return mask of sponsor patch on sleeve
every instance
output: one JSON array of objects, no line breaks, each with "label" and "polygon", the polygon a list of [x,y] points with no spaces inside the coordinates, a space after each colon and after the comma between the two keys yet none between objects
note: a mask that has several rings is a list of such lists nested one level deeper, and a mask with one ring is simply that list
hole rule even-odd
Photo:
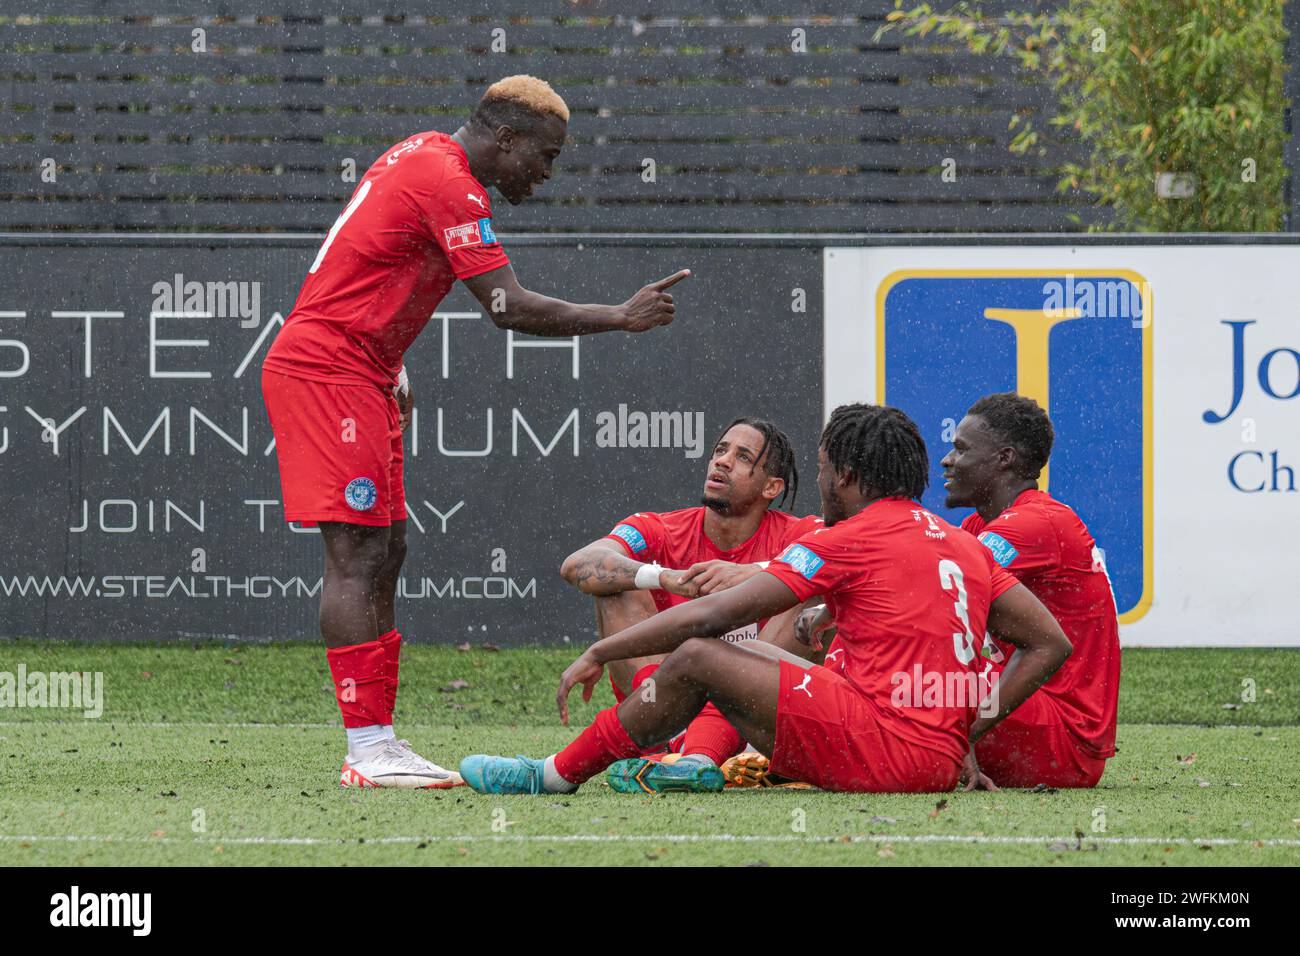
[{"label": "sponsor patch on sleeve", "polygon": [[787,564],[807,579],[811,581],[820,568],[825,564],[824,560],[808,548],[799,544],[792,544],[776,559]]},{"label": "sponsor patch on sleeve", "polygon": [[1018,550],[1002,537],[996,533],[985,531],[978,536],[978,540],[989,550],[998,564],[1004,568],[1008,567],[1018,555]]},{"label": "sponsor patch on sleeve", "polygon": [[[490,220],[479,220],[446,228],[443,233],[448,251],[485,244],[481,225],[486,222],[490,224]],[[491,241],[495,241],[494,235]]]},{"label": "sponsor patch on sleeve", "polygon": [[481,237],[483,245],[497,244],[498,240],[492,227],[492,220],[489,218],[480,218],[478,222]]},{"label": "sponsor patch on sleeve", "polygon": [[633,526],[626,524],[620,524],[614,528],[611,534],[624,540],[634,554],[638,554],[647,548],[647,544],[642,534]]}]

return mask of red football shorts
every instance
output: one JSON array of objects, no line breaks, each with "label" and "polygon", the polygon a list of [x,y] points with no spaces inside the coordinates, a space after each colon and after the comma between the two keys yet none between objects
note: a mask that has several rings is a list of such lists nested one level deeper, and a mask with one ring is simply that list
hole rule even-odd
[{"label": "red football shorts", "polygon": [[275,438],[280,471],[285,520],[310,525],[328,521],[382,527],[407,517],[403,485],[403,451],[399,409],[393,396],[385,390],[368,386],[341,386],[295,378],[263,369],[262,380],[263,396]]},{"label": "red football shorts", "polygon": [[1031,788],[1040,784],[1058,788],[1091,788],[1097,784],[1105,770],[1105,759],[1088,756],[1077,744],[1067,728],[1050,696],[1036,692],[978,741],[975,747],[977,760],[982,770],[1000,787]]},{"label": "red football shorts", "polygon": [[805,669],[787,661],[781,661],[775,744],[770,767],[775,774],[807,782],[826,790],[860,792],[937,792],[953,790],[960,774],[961,762],[947,755],[900,739],[886,728],[876,705],[839,674],[821,665]]}]

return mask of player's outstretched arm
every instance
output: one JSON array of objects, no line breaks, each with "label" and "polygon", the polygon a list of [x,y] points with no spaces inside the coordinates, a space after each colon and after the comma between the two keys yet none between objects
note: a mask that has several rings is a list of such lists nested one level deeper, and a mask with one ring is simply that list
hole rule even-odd
[{"label": "player's outstretched arm", "polygon": [[597,596],[611,595],[636,588],[637,572],[648,566],[623,554],[618,545],[606,539],[599,539],[568,555],[561,566],[560,572],[566,582],[588,595]]},{"label": "player's outstretched arm", "polygon": [[557,704],[563,724],[568,724],[568,696],[574,686],[583,685],[583,701],[589,701],[606,664],[611,661],[669,653],[686,640],[695,637],[716,637],[754,620],[779,614],[799,603],[793,591],[773,575],[762,573],[739,586],[673,607],[625,630],[596,642],[566,669],[561,678],[557,694]]},{"label": "player's outstretched arm", "polygon": [[645,286],[624,303],[616,305],[576,304],[530,291],[520,285],[511,265],[507,265],[463,281],[499,328],[541,336],[560,337],[614,331],[640,332],[671,323],[675,314],[675,303],[667,289],[691,275],[689,270],[683,270]]},{"label": "player's outstretched arm", "polygon": [[737,586],[762,571],[767,562],[744,564],[739,564],[717,559],[697,563],[685,570],[683,579],[684,583],[692,583],[696,585],[700,594],[709,594]]},{"label": "player's outstretched arm", "polygon": [[995,685],[996,711],[986,715],[987,707],[981,706],[979,717],[972,723],[969,736],[972,744],[1021,704],[1039,687],[1050,678],[1072,653],[1072,645],[1053,616],[1024,585],[1018,584],[994,600],[987,619],[987,629],[995,636],[1018,647]]},{"label": "player's outstretched arm", "polygon": [[595,643],[587,650],[601,665],[613,660],[669,653],[686,640],[695,637],[716,637],[756,620],[777,615],[798,604],[798,599],[788,586],[771,574],[761,573],[741,585],[670,608],[639,624]]},{"label": "player's outstretched arm", "polygon": [[686,597],[695,597],[699,592],[695,587],[681,583],[684,572],[642,563],[624,554],[619,545],[605,537],[595,541],[568,556],[562,564],[560,573],[569,584],[592,596],[606,596],[647,586],[638,582],[638,574],[654,576],[648,589],[662,589]]}]

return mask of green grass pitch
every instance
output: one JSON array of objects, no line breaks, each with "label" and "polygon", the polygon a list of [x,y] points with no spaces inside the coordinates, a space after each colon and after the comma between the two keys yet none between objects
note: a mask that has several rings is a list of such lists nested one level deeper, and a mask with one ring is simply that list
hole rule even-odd
[{"label": "green grass pitch", "polygon": [[[783,791],[733,791],[717,795],[637,797],[614,794],[598,779],[571,796],[487,797],[462,788],[443,792],[341,790],[336,784],[344,745],[322,649],[313,645],[164,647],[50,644],[0,642],[0,670],[103,672],[105,714],[98,720],[55,709],[0,709],[0,866],[53,864],[242,865],[528,864],[713,865],[1205,865],[1300,864],[1300,653],[1283,650],[1128,650],[1124,654],[1117,755],[1095,791],[882,796]],[[605,687],[588,706],[577,700],[572,731],[559,726],[552,701],[558,675],[576,653],[571,647],[501,650],[407,646],[396,728],[427,756],[450,766],[470,752],[543,755],[563,745],[610,698]],[[1241,702],[1245,680],[1253,681],[1255,702]]]}]

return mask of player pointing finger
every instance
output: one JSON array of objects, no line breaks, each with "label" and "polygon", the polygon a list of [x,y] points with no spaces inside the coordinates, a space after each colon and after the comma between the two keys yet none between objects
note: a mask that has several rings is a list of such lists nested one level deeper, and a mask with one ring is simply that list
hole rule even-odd
[{"label": "player pointing finger", "polygon": [[626,313],[625,331],[639,332],[672,322],[675,314],[675,306],[673,296],[663,291],[691,275],[690,270],[680,270],[672,275],[644,286],[622,306]]}]

